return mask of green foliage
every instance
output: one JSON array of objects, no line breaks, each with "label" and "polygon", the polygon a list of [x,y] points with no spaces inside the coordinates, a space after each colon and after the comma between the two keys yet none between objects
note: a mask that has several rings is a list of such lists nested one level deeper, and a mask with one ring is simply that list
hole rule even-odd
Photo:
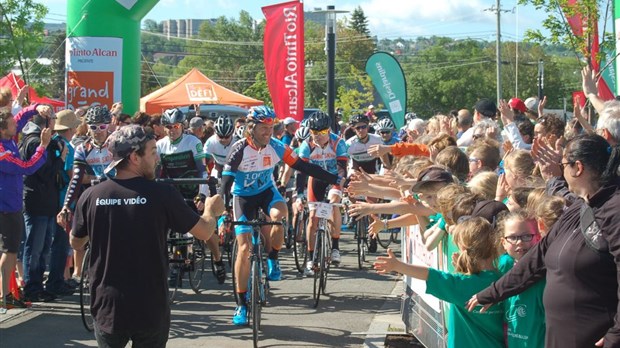
[{"label": "green foliage", "polygon": [[31,0],[3,0],[0,4],[0,42],[0,72],[5,73],[11,69],[16,62],[19,65],[27,82],[30,82],[30,78],[29,73],[36,64],[34,61],[42,44],[44,29],[43,19],[48,11],[44,5]]},{"label": "green foliage", "polygon": [[267,105],[273,105],[271,98],[268,87],[266,79],[266,75],[264,71],[262,71],[257,73],[255,78],[255,82],[242,93],[245,95],[263,101]]},{"label": "green foliage", "polygon": [[368,37],[370,36],[370,32],[368,28],[368,20],[364,13],[362,8],[359,6],[354,9],[352,13],[351,18],[349,25],[349,28],[353,30],[357,33]]},{"label": "green foliage", "polygon": [[373,101],[373,92],[374,88],[371,80],[364,70],[360,70],[351,64],[345,72],[348,77],[342,80],[338,88],[337,95],[338,106],[343,109],[344,116],[348,116],[353,111],[362,109]]}]

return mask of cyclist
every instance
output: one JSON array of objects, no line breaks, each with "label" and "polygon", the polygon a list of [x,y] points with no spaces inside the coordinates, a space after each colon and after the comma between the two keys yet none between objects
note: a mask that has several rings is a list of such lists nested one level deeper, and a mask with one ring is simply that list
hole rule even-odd
[{"label": "cyclist", "polygon": [[[322,111],[318,111],[309,116],[309,126],[312,136],[312,142],[304,141],[300,146],[300,159],[318,165],[330,173],[345,177],[348,160],[347,149],[344,140],[330,131],[331,117]],[[334,185],[328,190],[329,184],[319,179],[308,178],[308,202],[322,202],[326,196],[330,203],[340,203],[342,196],[341,187]],[[339,209],[333,209],[332,249],[331,260],[338,265],[342,259],[339,250],[339,241],[342,216]],[[308,255],[313,255],[318,224],[318,220],[311,205],[309,212],[310,218],[307,225]],[[314,260],[309,260],[304,272],[305,276],[313,276]],[[299,205],[302,201],[298,194],[296,202]],[[298,206],[297,211],[304,208]]]},{"label": "cyclist", "polygon": [[[203,146],[200,140],[195,136],[183,133],[183,124],[186,119],[186,115],[177,108],[167,110],[163,113],[161,121],[166,130],[167,136],[157,142],[157,151],[161,159],[161,170],[160,177],[167,178],[206,178],[206,172],[204,164]],[[206,196],[200,194],[198,185],[178,185],[177,187],[189,206],[197,211],[202,210]],[[214,262],[216,266],[216,278],[221,285],[226,279],[226,271],[221,256],[218,237],[214,235],[205,242],[212,254]],[[194,203],[196,197],[198,204]]]},{"label": "cyclist", "polygon": [[[363,114],[356,114],[351,117],[350,124],[356,135],[350,138],[346,142],[348,149],[348,153],[351,159],[351,165],[353,170],[359,170],[360,168],[365,172],[369,174],[376,174],[378,170],[378,162],[377,157],[371,156],[368,152],[368,148],[373,145],[383,144],[381,137],[369,133],[369,117]],[[374,239],[370,239],[369,252],[376,252],[377,246],[377,241]]]},{"label": "cyclist", "polygon": [[[87,109],[85,116],[85,121],[88,126],[88,133],[89,137],[75,148],[74,156],[73,175],[69,184],[68,189],[65,195],[63,206],[57,218],[66,230],[70,230],[69,217],[74,207],[74,204],[84,190],[92,185],[105,180],[109,177],[114,177],[115,170],[105,171],[114,158],[108,149],[107,138],[108,138],[112,116],[106,105],[102,106],[97,105]],[[78,282],[81,275],[82,264],[85,253],[85,249],[80,250],[75,250],[74,267],[74,273],[71,277]]]},{"label": "cyclist", "polygon": [[[283,220],[288,214],[286,204],[276,187],[273,177],[274,166],[281,160],[293,168],[307,173],[333,185],[344,179],[325,171],[318,166],[300,160],[289,147],[273,137],[273,127],[277,120],[273,111],[264,105],[253,109],[248,116],[245,131],[245,138],[234,144],[224,169],[220,191],[228,207],[232,204],[234,218],[238,221],[247,221],[255,219],[259,207],[273,221]],[[250,269],[249,260],[252,228],[248,226],[236,226],[235,231],[239,248],[235,263],[235,271],[238,301],[233,318],[233,325],[247,325],[247,288]],[[267,279],[274,281],[280,280],[281,276],[278,253],[283,243],[283,226],[275,225],[270,231],[271,249],[268,253]],[[233,196],[231,201],[231,191]]]},{"label": "cyclist", "polygon": [[[400,140],[395,133],[395,129],[396,127],[393,122],[389,117],[381,118],[377,123],[377,132],[381,137],[383,145],[392,145],[400,142]],[[392,155],[388,154],[380,157],[383,164],[382,169],[390,169],[392,165],[393,159]]]}]

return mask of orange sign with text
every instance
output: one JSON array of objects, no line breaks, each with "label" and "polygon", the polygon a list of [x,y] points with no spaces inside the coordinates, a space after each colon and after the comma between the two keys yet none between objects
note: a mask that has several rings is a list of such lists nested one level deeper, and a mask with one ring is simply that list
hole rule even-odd
[{"label": "orange sign with text", "polygon": [[114,102],[113,90],[114,86],[114,72],[73,71],[68,71],[67,92],[67,104],[75,108],[90,105],[97,105],[101,104],[110,107]]}]

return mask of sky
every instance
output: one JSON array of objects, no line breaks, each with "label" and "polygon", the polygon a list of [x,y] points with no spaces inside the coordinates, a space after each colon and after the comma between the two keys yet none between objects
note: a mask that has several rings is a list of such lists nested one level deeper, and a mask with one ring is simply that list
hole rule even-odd
[{"label": "sky", "polygon": [[[451,37],[457,39],[472,38],[490,41],[496,39],[496,16],[490,9],[496,5],[495,0],[333,0],[305,0],[304,5],[306,12],[318,7],[325,9],[327,5],[335,5],[337,10],[351,10],[360,5],[368,19],[370,32],[379,38],[395,39],[399,37],[407,39],[434,35]],[[260,20],[264,18],[260,7],[280,2],[275,0],[160,0],[145,18],[156,20],[191,18],[199,19],[221,17],[237,18],[240,11],[245,10],[255,19]],[[502,1],[500,7],[508,12],[502,13],[501,26],[502,39],[507,41],[522,40],[525,29],[541,29],[540,23],[548,16],[543,10],[536,10],[531,6],[517,6],[517,0]],[[67,1],[55,0],[47,0],[42,2],[48,6],[49,13],[45,19],[46,22],[57,23],[66,22]],[[347,14],[339,14],[339,19]]]}]

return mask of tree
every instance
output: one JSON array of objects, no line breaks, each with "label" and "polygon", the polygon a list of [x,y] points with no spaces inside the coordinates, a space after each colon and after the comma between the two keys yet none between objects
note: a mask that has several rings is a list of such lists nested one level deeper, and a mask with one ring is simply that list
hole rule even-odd
[{"label": "tree", "polygon": [[65,44],[66,32],[62,31],[58,31],[53,37],[51,45],[52,52],[51,59],[52,60],[50,81],[48,89],[50,95],[64,100],[65,88]]},{"label": "tree", "polygon": [[2,45],[0,45],[0,71],[5,72],[11,69],[16,62],[19,65],[25,79],[28,83],[30,79],[29,73],[35,62],[36,55],[42,44],[42,40],[44,36],[44,26],[43,19],[48,11],[44,5],[31,0],[3,0],[0,4],[0,12],[2,17],[0,21],[0,40],[2,40]]},{"label": "tree", "polygon": [[359,34],[365,35],[366,37],[370,37],[370,32],[368,28],[368,20],[363,11],[360,5],[354,9],[352,13],[349,28],[353,30]]},{"label": "tree", "polygon": [[146,19],[142,22],[143,30],[150,32],[159,32],[159,30],[158,23],[155,21],[151,19]]}]

